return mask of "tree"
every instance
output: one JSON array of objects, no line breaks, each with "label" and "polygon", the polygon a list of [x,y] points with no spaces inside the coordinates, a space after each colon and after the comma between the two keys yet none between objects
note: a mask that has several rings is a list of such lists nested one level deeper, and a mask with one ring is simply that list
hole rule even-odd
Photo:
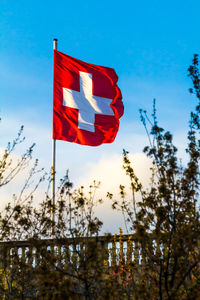
[{"label": "tree", "polygon": [[[20,210],[20,206],[26,202],[30,203],[33,199],[35,193],[39,186],[45,179],[47,175],[43,168],[39,169],[38,164],[38,158],[33,162],[32,155],[35,144],[32,144],[22,155],[14,156],[14,152],[18,145],[24,142],[25,138],[23,135],[23,127],[22,125],[16,137],[12,142],[9,142],[0,159],[0,188],[1,188],[10,183],[18,176],[20,176],[25,169],[27,170],[27,177],[24,178],[22,185],[21,190],[18,194],[14,194],[12,200],[6,206],[4,211],[0,212],[0,220],[1,224],[0,231],[0,240],[9,239],[15,239],[17,222],[13,222]],[[36,181],[35,178],[33,178],[37,175]],[[23,237],[18,236],[19,239]]]},{"label": "tree", "polygon": [[[0,285],[1,297],[8,299],[57,299],[179,299],[200,299],[200,259],[199,240],[200,230],[199,197],[200,123],[200,78],[198,57],[196,54],[189,69],[189,74],[193,83],[193,89],[189,90],[196,95],[198,102],[195,110],[191,112],[188,133],[188,142],[186,149],[188,160],[184,165],[179,161],[172,134],[159,126],[154,100],[152,119],[145,110],[140,110],[141,120],[149,138],[149,145],[143,150],[152,161],[152,174],[150,187],[146,190],[140,182],[135,173],[128,156],[128,152],[124,150],[123,155],[123,167],[130,180],[130,187],[132,191],[132,199],[127,199],[125,186],[120,186],[120,199],[114,199],[112,194],[108,192],[108,198],[112,200],[113,209],[120,209],[125,217],[131,234],[126,238],[121,231],[119,236],[98,237],[102,223],[95,215],[93,208],[102,202],[95,199],[95,191],[100,185],[94,182],[87,195],[83,187],[74,190],[67,173],[62,180],[57,192],[57,201],[55,208],[54,240],[49,240],[51,229],[51,198],[48,193],[39,208],[33,208],[31,197],[13,208],[7,206],[6,211],[0,220],[0,228],[4,239],[26,240],[27,244],[22,243],[20,256],[15,250],[21,247],[17,244],[1,243],[1,257],[2,273]],[[122,248],[124,239],[127,244],[127,249]],[[136,202],[136,193],[140,195],[140,201]],[[113,243],[110,251],[108,247],[109,242]],[[119,242],[119,251],[115,251]]]},{"label": "tree", "polygon": [[[150,188],[146,190],[143,188],[134,172],[128,157],[128,152],[124,151],[124,168],[130,179],[130,183],[133,194],[132,204],[126,199],[125,194],[124,187],[121,187],[121,201],[113,201],[113,208],[119,208],[126,213],[127,220],[134,235],[136,243],[141,247],[141,261],[142,259],[138,275],[138,266],[134,264],[131,270],[132,274],[132,281],[130,285],[130,289],[134,286],[133,294],[135,299],[199,299],[200,293],[200,255],[199,242],[200,226],[199,203],[199,193],[200,175],[199,171],[200,149],[200,80],[198,56],[195,55],[192,64],[189,69],[189,74],[193,83],[194,88],[189,91],[196,94],[198,102],[194,112],[191,111],[188,134],[188,143],[186,150],[188,157],[188,161],[186,165],[180,163],[177,156],[177,149],[174,144],[172,134],[159,126],[156,113],[155,102],[153,108],[152,121],[144,110],[140,110],[141,120],[146,130],[149,139],[150,145],[144,148],[144,152],[152,159],[152,175]],[[141,201],[136,205],[134,196],[137,191],[141,196]],[[111,199],[113,195],[109,195]]]},{"label": "tree", "polygon": [[[51,231],[52,221],[51,216],[52,208],[51,199],[47,189],[46,197],[36,209],[33,205],[33,196],[12,206],[9,203],[0,219],[0,228],[2,240],[0,252],[1,275],[0,282],[0,295],[9,299],[25,299],[29,296],[36,298],[41,297],[57,299],[62,299],[69,296],[75,299],[80,296],[84,296],[88,299],[93,299],[93,295],[97,293],[100,288],[100,285],[97,290],[96,282],[101,281],[104,274],[101,270],[104,268],[104,250],[102,254],[96,245],[98,241],[98,234],[101,227],[102,223],[94,214],[93,210],[94,206],[101,202],[101,199],[95,201],[94,194],[100,183],[95,183],[89,188],[88,196],[82,187],[77,190],[73,190],[73,186],[68,177],[68,172],[62,180],[56,194],[57,202],[54,208],[55,212],[54,234],[53,240],[49,240],[51,236]],[[20,242],[22,240],[28,241],[26,243]]]},{"label": "tree", "polygon": [[33,147],[34,149],[35,144],[34,144],[28,149],[25,152],[17,161],[14,165],[12,155],[16,147],[26,139],[23,136],[23,126],[21,126],[21,127],[16,138],[14,139],[12,143],[9,142],[1,158],[0,163],[0,187],[6,185],[12,181],[29,163],[32,157]]}]

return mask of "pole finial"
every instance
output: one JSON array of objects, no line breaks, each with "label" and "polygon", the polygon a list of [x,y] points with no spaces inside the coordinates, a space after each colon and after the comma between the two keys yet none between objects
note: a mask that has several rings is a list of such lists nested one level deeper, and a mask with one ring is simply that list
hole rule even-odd
[{"label": "pole finial", "polygon": [[53,41],[53,49],[56,50],[57,50],[57,43],[58,39],[54,38]]}]

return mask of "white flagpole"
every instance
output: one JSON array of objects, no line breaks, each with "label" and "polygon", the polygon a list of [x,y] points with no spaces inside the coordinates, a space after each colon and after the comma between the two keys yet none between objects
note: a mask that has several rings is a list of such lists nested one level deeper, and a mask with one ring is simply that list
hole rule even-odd
[{"label": "white flagpole", "polygon": [[[51,206],[52,204],[51,213],[51,238],[53,238],[54,232],[55,213],[55,174],[56,154],[56,141],[57,140],[53,139],[52,144],[52,197]],[[53,39],[53,50],[57,50],[57,39]]]}]

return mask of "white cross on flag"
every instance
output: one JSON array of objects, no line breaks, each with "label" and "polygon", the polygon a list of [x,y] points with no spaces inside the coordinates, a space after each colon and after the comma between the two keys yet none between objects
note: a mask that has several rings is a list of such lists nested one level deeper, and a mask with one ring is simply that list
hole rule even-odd
[{"label": "white cross on flag", "polygon": [[85,145],[96,146],[105,143],[109,143],[113,142],[117,133],[119,125],[119,119],[123,114],[123,106],[121,92],[117,85],[118,78],[114,70],[110,68],[93,65],[73,58],[54,49],[54,81],[53,126],[53,139],[60,139]]}]

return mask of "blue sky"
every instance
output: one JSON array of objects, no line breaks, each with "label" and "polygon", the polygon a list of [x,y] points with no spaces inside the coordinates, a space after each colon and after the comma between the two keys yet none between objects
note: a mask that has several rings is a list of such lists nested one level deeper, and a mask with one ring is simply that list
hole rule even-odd
[{"label": "blue sky", "polygon": [[199,51],[198,14],[200,3],[196,1],[125,1],[122,5],[121,1],[78,1],[74,2],[60,1],[10,1],[0,0],[0,21],[1,43],[0,47],[1,61],[1,87],[1,106],[2,116],[12,111],[19,113],[23,110],[32,110],[33,121],[41,121],[44,125],[51,124],[50,116],[51,112],[52,86],[52,40],[55,36],[59,40],[58,49],[80,59],[97,64],[114,67],[119,75],[119,84],[122,90],[126,107],[124,122],[129,119],[137,120],[138,108],[142,106],[150,109],[152,97],[157,97],[161,113],[166,111],[167,107],[163,107],[162,101],[167,101],[168,105],[173,104],[175,109],[187,109],[189,104],[178,97],[174,106],[173,92],[180,94],[181,87],[183,93],[187,93],[187,89],[190,83],[186,76],[187,68],[191,61],[192,55]]},{"label": "blue sky", "polygon": [[58,50],[85,61],[115,68],[119,78],[119,86],[122,92],[125,109],[118,136],[113,144],[105,145],[95,148],[86,147],[59,141],[57,145],[57,171],[60,177],[69,167],[73,182],[79,182],[95,165],[104,159],[121,154],[123,147],[133,153],[141,152],[147,141],[143,128],[139,120],[139,108],[151,110],[153,97],[157,99],[157,107],[161,124],[174,132],[177,145],[184,150],[184,136],[188,120],[188,113],[194,104],[194,97],[188,93],[188,88],[192,85],[187,75],[187,69],[192,60],[193,54],[200,52],[199,23],[200,2],[192,0],[145,1],[79,1],[5,0],[0,0],[0,115],[2,119],[0,126],[0,147],[4,147],[7,141],[15,136],[20,125],[24,124],[28,144],[36,142],[35,156],[39,158],[41,165],[50,168],[51,160],[52,93],[52,62],[53,58],[52,43],[53,38],[58,38]]}]

